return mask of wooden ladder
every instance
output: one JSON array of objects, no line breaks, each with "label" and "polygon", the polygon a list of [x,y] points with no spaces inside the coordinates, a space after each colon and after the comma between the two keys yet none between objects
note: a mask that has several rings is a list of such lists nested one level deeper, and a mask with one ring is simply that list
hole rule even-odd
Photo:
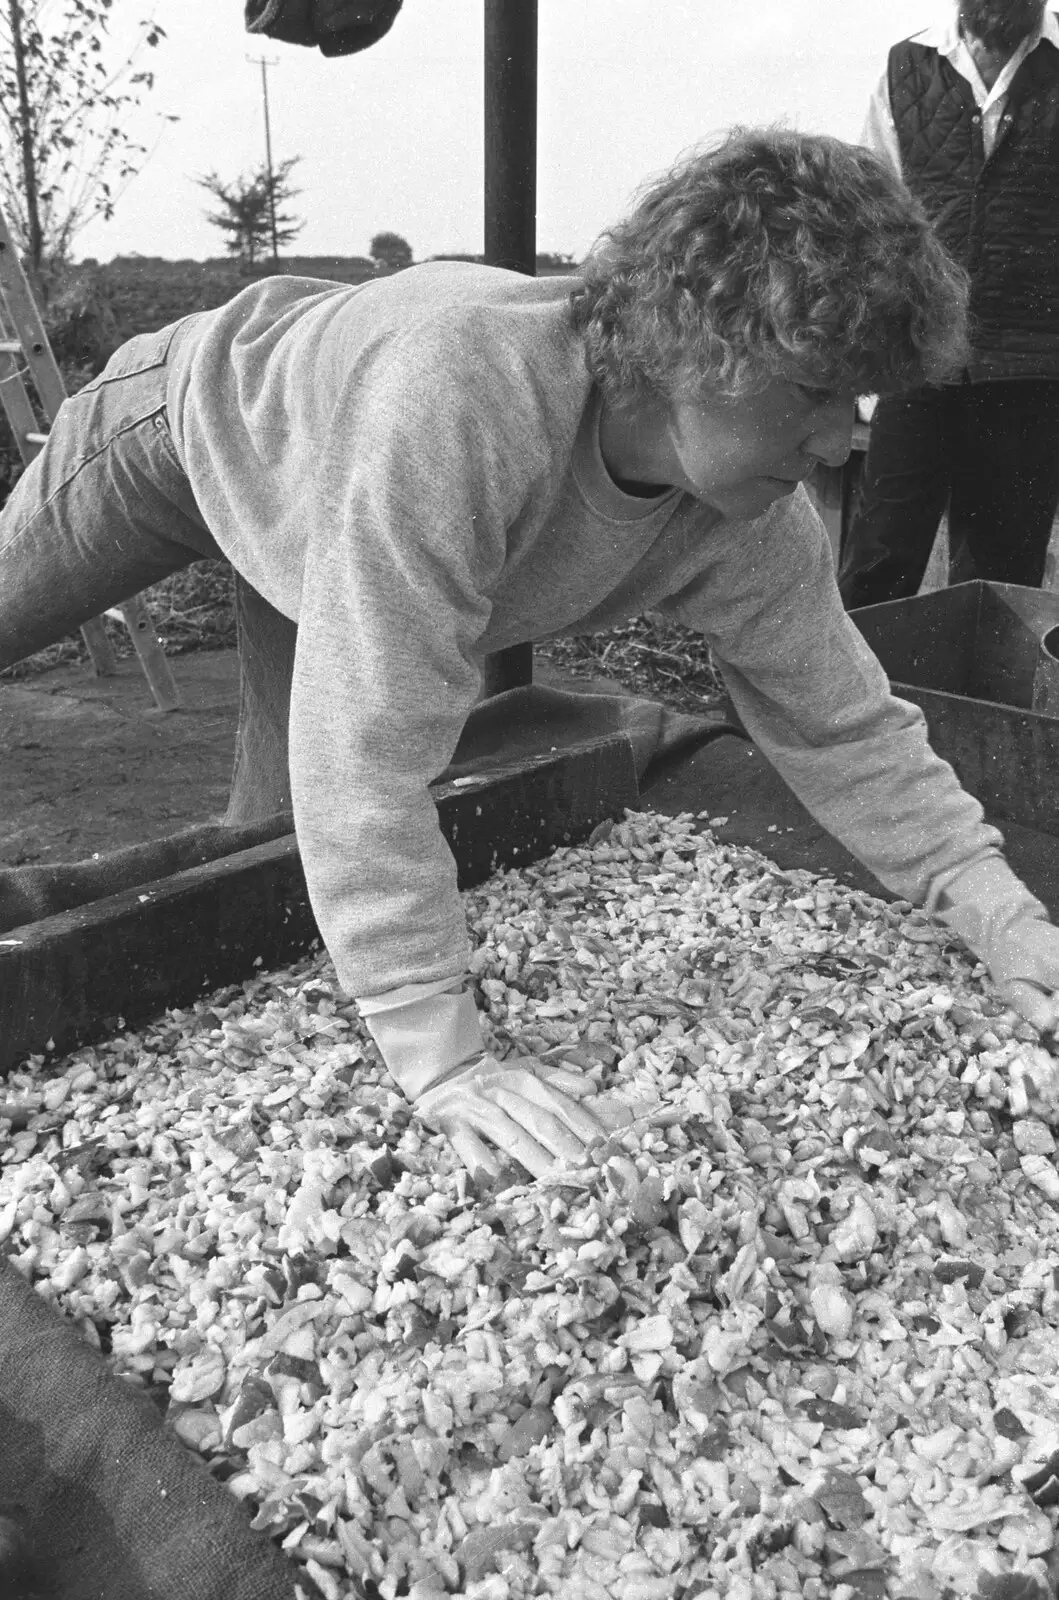
[{"label": "wooden ladder", "polygon": [[[0,209],[0,399],[23,461],[28,465],[46,441],[47,433],[41,431],[23,378],[28,369],[44,415],[50,427],[67,396],[64,380],[56,361],[8,225]],[[117,608],[127,627],[159,712],[175,711],[181,704],[180,694],[148,608],[141,596],[134,596]],[[101,616],[86,621],[80,628],[97,675],[114,675],[118,665]]]}]

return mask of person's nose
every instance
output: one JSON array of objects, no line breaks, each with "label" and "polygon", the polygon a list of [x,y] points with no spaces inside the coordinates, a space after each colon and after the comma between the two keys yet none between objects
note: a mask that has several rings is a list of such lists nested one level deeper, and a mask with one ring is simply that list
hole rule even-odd
[{"label": "person's nose", "polygon": [[815,417],[812,431],[805,445],[805,452],[816,460],[830,467],[839,467],[845,463],[851,453],[856,396],[839,396],[822,408]]}]

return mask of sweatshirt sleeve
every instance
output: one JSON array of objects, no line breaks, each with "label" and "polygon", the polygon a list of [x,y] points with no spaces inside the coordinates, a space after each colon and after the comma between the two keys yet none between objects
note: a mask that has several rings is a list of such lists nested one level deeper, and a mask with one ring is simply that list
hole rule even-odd
[{"label": "sweatshirt sleeve", "polygon": [[922,711],[892,694],[880,663],[842,608],[826,533],[803,488],[754,523],[730,524],[718,530],[715,558],[665,609],[706,635],[733,702],[752,739],[814,817],[893,892],[918,904],[927,902],[933,880],[1003,844],[1000,833],[985,822],[980,804],[963,789],[951,767],[931,750]]},{"label": "sweatshirt sleeve", "polygon": [[424,350],[410,335],[350,372],[332,419],[316,483],[306,485],[307,549],[291,697],[290,754],[294,814],[310,901],[343,988],[359,999],[403,986],[459,978],[467,966],[468,938],[452,855],[441,832],[429,784],[446,766],[481,685],[477,645],[490,616],[489,595],[504,559],[506,531],[524,503],[538,467],[531,399],[520,407],[511,397],[520,391],[480,360],[472,373],[465,340]]}]

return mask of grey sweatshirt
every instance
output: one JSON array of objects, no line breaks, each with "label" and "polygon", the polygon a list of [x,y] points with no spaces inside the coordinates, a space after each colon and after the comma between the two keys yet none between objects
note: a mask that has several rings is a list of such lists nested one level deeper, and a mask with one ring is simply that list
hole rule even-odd
[{"label": "grey sweatshirt", "polygon": [[299,625],[289,727],[295,823],[313,910],[343,986],[357,998],[462,975],[469,952],[465,918],[428,784],[446,767],[479,688],[483,656],[519,642],[603,629],[651,607],[662,610],[706,636],[749,733],[814,815],[893,891],[921,903],[936,878],[1002,842],[948,766],[930,751],[920,711],[891,696],[885,674],[840,605],[826,533],[802,489],[753,521],[731,521],[676,489],[649,500],[625,495],[608,476],[598,445],[600,402],[568,315],[573,278],[538,279],[461,263],[431,263],[355,288],[296,278],[264,279],[218,310],[190,318],[175,345],[168,391],[172,432],[201,511],[221,550],[269,602]]}]

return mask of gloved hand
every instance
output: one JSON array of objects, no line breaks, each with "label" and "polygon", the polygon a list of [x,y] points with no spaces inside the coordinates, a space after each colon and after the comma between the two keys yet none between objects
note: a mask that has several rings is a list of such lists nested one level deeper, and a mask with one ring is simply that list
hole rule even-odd
[{"label": "gloved hand", "polygon": [[589,1146],[607,1136],[608,1129],[579,1103],[597,1092],[591,1080],[577,1072],[544,1064],[529,1056],[501,1062],[487,1052],[473,996],[459,988],[428,984],[409,987],[359,1003],[360,1010],[392,1077],[423,1119],[444,1133],[469,1171],[496,1178],[503,1163],[496,1154],[517,1161],[538,1177],[559,1161],[574,1163],[583,1160]]},{"label": "gloved hand", "polygon": [[583,1160],[589,1147],[606,1137],[607,1130],[579,1101],[595,1093],[595,1085],[581,1074],[543,1065],[530,1056],[501,1061],[487,1053],[458,1069],[420,1096],[415,1103],[417,1114],[448,1137],[462,1162],[473,1173],[497,1177],[501,1166],[493,1151],[517,1161],[538,1177],[557,1163],[577,1164]]},{"label": "gloved hand", "polygon": [[1049,921],[1045,907],[1023,885],[999,854],[989,853],[933,886],[929,902],[937,919],[958,935],[987,967],[1008,1003],[1041,1032],[1054,1031],[1059,1023],[1059,929]]}]

